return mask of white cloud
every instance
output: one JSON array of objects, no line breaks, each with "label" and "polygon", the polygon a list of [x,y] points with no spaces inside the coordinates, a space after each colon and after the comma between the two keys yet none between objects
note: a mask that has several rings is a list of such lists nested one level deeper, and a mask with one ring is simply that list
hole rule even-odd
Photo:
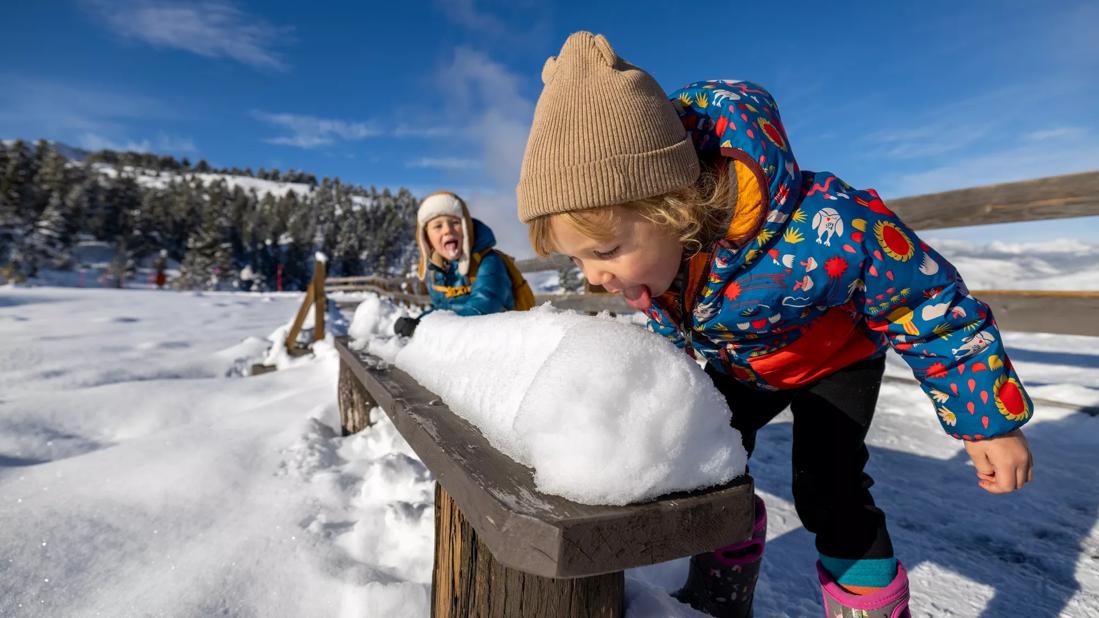
[{"label": "white cloud", "polygon": [[449,157],[422,157],[419,159],[408,162],[407,166],[414,168],[428,168],[446,170],[466,170],[477,169],[481,167],[481,161],[476,159]]},{"label": "white cloud", "polygon": [[93,133],[85,133],[79,137],[76,145],[85,150],[91,151],[106,150],[140,152],[150,152],[152,148],[150,141],[146,139],[139,141],[118,141]]},{"label": "white cloud", "polygon": [[193,138],[169,134],[155,129],[139,129],[134,126],[155,127],[173,118],[175,113],[167,104],[154,98],[130,92],[115,90],[101,90],[94,87],[0,73],[0,82],[8,85],[0,94],[0,135],[21,137],[28,139],[46,138],[88,149],[107,148],[147,152],[188,153],[197,151]]},{"label": "white cloud", "polygon": [[1087,136],[1088,130],[1082,127],[1058,127],[1048,129],[1032,131],[1023,136],[1027,141],[1038,142],[1070,140]]},{"label": "white cloud", "polygon": [[488,13],[477,9],[474,0],[440,0],[437,4],[443,12],[453,21],[469,29],[482,34],[490,34],[499,35],[507,32],[507,28],[503,21]]},{"label": "white cloud", "polygon": [[453,127],[441,126],[413,126],[405,124],[399,124],[393,129],[392,136],[399,138],[426,138],[449,137],[461,132]]},{"label": "white cloud", "polygon": [[114,32],[124,37],[142,41],[157,47],[179,49],[210,58],[227,58],[255,67],[279,70],[287,69],[285,61],[272,49],[278,41],[290,33],[291,28],[274,26],[259,18],[246,14],[228,2],[214,1],[195,3],[168,2],[161,0],[95,0],[89,4]]},{"label": "white cloud", "polygon": [[287,145],[308,149],[331,144],[338,140],[347,141],[361,140],[382,135],[382,131],[376,128],[372,123],[362,122],[350,122],[341,120],[321,118],[313,116],[288,113],[273,113],[256,110],[251,113],[255,118],[273,125],[289,130],[292,134],[264,140],[269,143]]},{"label": "white cloud", "polygon": [[105,149],[119,151],[146,152],[154,152],[166,154],[194,153],[198,150],[193,141],[190,137],[171,136],[162,134],[151,140],[147,138],[137,141],[126,139],[118,140],[92,132],[80,134],[75,145],[86,150],[93,151]]},{"label": "white cloud", "polygon": [[1003,150],[958,158],[950,162],[917,172],[897,175],[881,185],[883,195],[894,197],[915,195],[1051,176],[1099,170],[1099,144],[1081,143],[1067,147],[1045,148],[1032,144],[1017,144]]},{"label": "white cloud", "polygon": [[978,142],[992,131],[991,124],[971,124],[948,120],[929,125],[924,125],[915,129],[908,129],[877,131],[867,136],[866,140],[880,145],[879,155],[897,159],[910,159],[937,156],[964,149]]},{"label": "white cloud", "polygon": [[890,158],[900,160],[926,159],[966,152],[982,145],[986,148],[1001,146],[1005,135],[1015,135],[1018,127],[1031,118],[1033,107],[1038,104],[1048,89],[1025,83],[1018,83],[988,90],[960,99],[946,99],[917,113],[903,116],[904,126],[888,126],[870,133],[863,138],[871,146],[866,153],[873,158]]},{"label": "white cloud", "polygon": [[438,72],[438,83],[448,99],[447,110],[468,127],[460,134],[471,141],[479,153],[480,167],[485,173],[485,182],[465,197],[473,214],[492,226],[502,249],[520,256],[531,255],[526,229],[517,219],[515,191],[535,103],[522,94],[520,77],[482,52],[462,47],[456,49],[452,61]]},{"label": "white cloud", "polygon": [[171,109],[156,98],[115,90],[101,90],[97,88],[0,73],[0,79],[6,86],[0,93],[0,132],[17,134],[28,131],[43,135],[56,135],[60,138],[71,138],[72,132],[92,132],[104,134],[115,134],[122,132],[124,120],[171,116]]}]

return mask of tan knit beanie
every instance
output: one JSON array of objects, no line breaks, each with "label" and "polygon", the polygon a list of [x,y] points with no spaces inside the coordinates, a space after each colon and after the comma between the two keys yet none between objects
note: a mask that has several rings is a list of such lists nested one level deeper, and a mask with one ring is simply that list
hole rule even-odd
[{"label": "tan knit beanie", "polygon": [[544,87],[538,100],[517,186],[518,215],[525,224],[542,215],[617,204],[658,195],[689,185],[697,179],[700,170],[696,152],[671,103],[653,77],[618,56],[603,36],[581,31],[568,37],[558,56],[547,59],[542,72]]}]

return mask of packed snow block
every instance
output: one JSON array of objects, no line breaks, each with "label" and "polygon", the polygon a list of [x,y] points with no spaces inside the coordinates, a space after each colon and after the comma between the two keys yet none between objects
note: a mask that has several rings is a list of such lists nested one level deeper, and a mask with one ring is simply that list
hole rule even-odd
[{"label": "packed snow block", "polygon": [[731,426],[728,403],[699,365],[666,340],[631,323],[541,307],[528,311],[464,317],[447,312],[433,312],[422,320],[415,335],[394,359],[395,365],[438,396],[457,414],[475,425],[498,451],[533,469],[536,487],[544,493],[562,496],[584,504],[624,505],[679,491],[721,485],[744,473],[747,459],[740,433]]},{"label": "packed snow block", "polygon": [[345,340],[336,340],[341,361],[391,419],[398,430],[434,475],[496,560],[504,566],[545,578],[589,577],[674,559],[744,540],[750,536],[754,513],[752,480],[746,473],[722,484],[702,490],[663,495],[641,503],[616,506],[583,504],[537,490],[533,469],[518,463],[492,446],[476,427],[450,410],[439,398],[404,372],[373,357],[352,350]]}]

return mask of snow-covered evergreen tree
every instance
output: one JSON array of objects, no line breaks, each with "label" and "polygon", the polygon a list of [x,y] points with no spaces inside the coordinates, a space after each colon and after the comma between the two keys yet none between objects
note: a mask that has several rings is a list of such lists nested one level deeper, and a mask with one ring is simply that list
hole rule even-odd
[{"label": "snow-covered evergreen tree", "polygon": [[224,195],[215,193],[207,202],[202,212],[202,222],[199,230],[188,238],[185,256],[180,267],[180,276],[177,281],[178,286],[187,289],[219,290],[232,288],[237,278],[239,270],[233,262],[230,235],[229,213],[225,209]]},{"label": "snow-covered evergreen tree", "polygon": [[36,267],[46,267],[56,269],[68,269],[71,265],[71,256],[72,238],[75,231],[68,207],[58,193],[54,192],[50,196],[48,203],[35,225],[27,246],[28,253],[32,256]]}]

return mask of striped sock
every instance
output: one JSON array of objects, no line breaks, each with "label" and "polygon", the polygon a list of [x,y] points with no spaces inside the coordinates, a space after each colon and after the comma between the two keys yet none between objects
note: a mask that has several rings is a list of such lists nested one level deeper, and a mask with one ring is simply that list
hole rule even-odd
[{"label": "striped sock", "polygon": [[853,594],[863,595],[872,593],[889,585],[897,575],[897,561],[895,557],[875,559],[845,559],[819,554],[820,562],[824,568],[843,589]]}]

